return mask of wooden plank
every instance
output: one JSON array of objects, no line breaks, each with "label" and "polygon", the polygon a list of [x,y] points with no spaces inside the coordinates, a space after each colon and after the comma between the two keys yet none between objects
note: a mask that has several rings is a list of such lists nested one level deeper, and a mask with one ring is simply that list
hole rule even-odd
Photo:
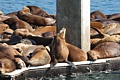
[{"label": "wooden plank", "polygon": [[90,49],[90,0],[63,0],[65,1],[61,0],[57,0],[57,14],[56,12],[57,20],[57,31],[61,30],[64,26],[67,29],[66,34],[66,40],[67,42],[72,44],[80,48],[85,52],[89,51]]}]

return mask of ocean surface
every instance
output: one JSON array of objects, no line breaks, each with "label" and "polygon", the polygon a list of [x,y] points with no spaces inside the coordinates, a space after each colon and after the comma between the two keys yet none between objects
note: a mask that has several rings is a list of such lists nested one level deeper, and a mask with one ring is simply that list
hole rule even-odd
[{"label": "ocean surface", "polygon": [[[0,10],[3,11],[4,14],[11,13],[11,12],[15,12],[22,9],[22,8],[27,5],[31,5],[38,6],[39,7],[45,11],[49,14],[56,14],[56,0],[0,0]],[[48,79],[43,79],[46,80],[120,80],[120,71],[116,71],[118,72],[104,73],[89,74],[83,75],[78,75],[64,76],[52,77]],[[109,14],[120,13],[120,0],[91,0],[90,8],[91,12],[97,10],[98,10],[104,13],[105,14]],[[26,78],[26,80],[42,80],[42,78]]]},{"label": "ocean surface", "polygon": [[[44,10],[50,14],[56,14],[56,0],[0,0],[0,10],[2,10],[4,14],[10,13],[11,12],[15,12],[22,9],[24,6],[29,5],[34,5],[39,7]],[[90,7],[91,12],[95,10],[99,10],[105,14],[107,14],[120,13],[120,7],[119,9],[120,1],[120,0],[91,0],[91,6],[90,4],[91,9]]]}]

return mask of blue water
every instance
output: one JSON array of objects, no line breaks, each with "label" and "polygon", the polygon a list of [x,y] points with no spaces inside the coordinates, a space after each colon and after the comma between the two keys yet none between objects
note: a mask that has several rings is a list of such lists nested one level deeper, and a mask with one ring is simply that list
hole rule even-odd
[{"label": "blue water", "polygon": [[44,10],[50,14],[55,14],[56,12],[56,0],[0,0],[0,11],[1,9],[4,13],[5,14],[12,12],[15,12],[22,9],[24,6],[29,5],[34,5],[39,7]]},{"label": "blue water", "polygon": [[[45,11],[50,14],[56,14],[56,0],[0,0],[0,10],[2,10],[4,14],[10,13],[11,12],[15,12],[22,9],[24,6],[29,5],[34,5],[39,7]],[[49,79],[52,80],[120,80],[120,70],[119,72],[103,73],[91,74],[83,75],[79,75],[65,76],[53,77]],[[120,0],[91,0],[91,3],[90,8],[91,12],[95,10],[99,10],[105,14],[109,14],[120,13]],[[28,78],[25,80],[42,80],[40,79],[35,79],[37,78],[32,79],[28,79]],[[49,80],[48,78],[47,80]]]},{"label": "blue water", "polygon": [[[44,10],[50,14],[56,14],[56,0],[0,0],[0,11],[1,9],[4,13],[5,14],[12,12],[15,12],[22,9],[24,6],[29,5],[34,5],[39,7]],[[93,11],[95,10],[99,10],[106,14],[120,13],[120,7],[119,9],[120,1],[118,0],[91,0],[91,5],[89,6],[91,6],[90,10]]]}]

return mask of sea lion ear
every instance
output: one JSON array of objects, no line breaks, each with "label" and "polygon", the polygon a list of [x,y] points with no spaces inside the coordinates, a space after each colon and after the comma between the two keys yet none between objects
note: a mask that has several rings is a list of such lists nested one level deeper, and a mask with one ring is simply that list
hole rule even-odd
[{"label": "sea lion ear", "polygon": [[66,29],[67,28],[62,28],[59,33],[59,37],[63,39],[65,39]]}]

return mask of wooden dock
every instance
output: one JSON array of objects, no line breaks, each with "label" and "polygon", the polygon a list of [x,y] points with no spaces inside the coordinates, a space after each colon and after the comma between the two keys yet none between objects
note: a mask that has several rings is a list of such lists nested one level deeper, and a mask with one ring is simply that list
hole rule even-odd
[{"label": "wooden dock", "polygon": [[78,68],[70,67],[70,65],[66,63],[58,63],[55,67],[54,69],[50,70],[48,70],[48,69],[50,65],[51,64],[49,64],[42,66],[30,67],[22,69],[19,69],[14,71],[10,73],[5,73],[5,75],[1,75],[0,78],[0,80],[25,80],[26,77],[32,78],[35,77],[33,78],[40,77],[47,77],[61,75],[65,75],[74,73],[78,73],[83,74],[96,72],[107,71],[113,71],[120,70],[120,57],[118,57],[114,58],[100,59],[96,61],[87,61],[77,62],[73,62],[76,66]]}]

